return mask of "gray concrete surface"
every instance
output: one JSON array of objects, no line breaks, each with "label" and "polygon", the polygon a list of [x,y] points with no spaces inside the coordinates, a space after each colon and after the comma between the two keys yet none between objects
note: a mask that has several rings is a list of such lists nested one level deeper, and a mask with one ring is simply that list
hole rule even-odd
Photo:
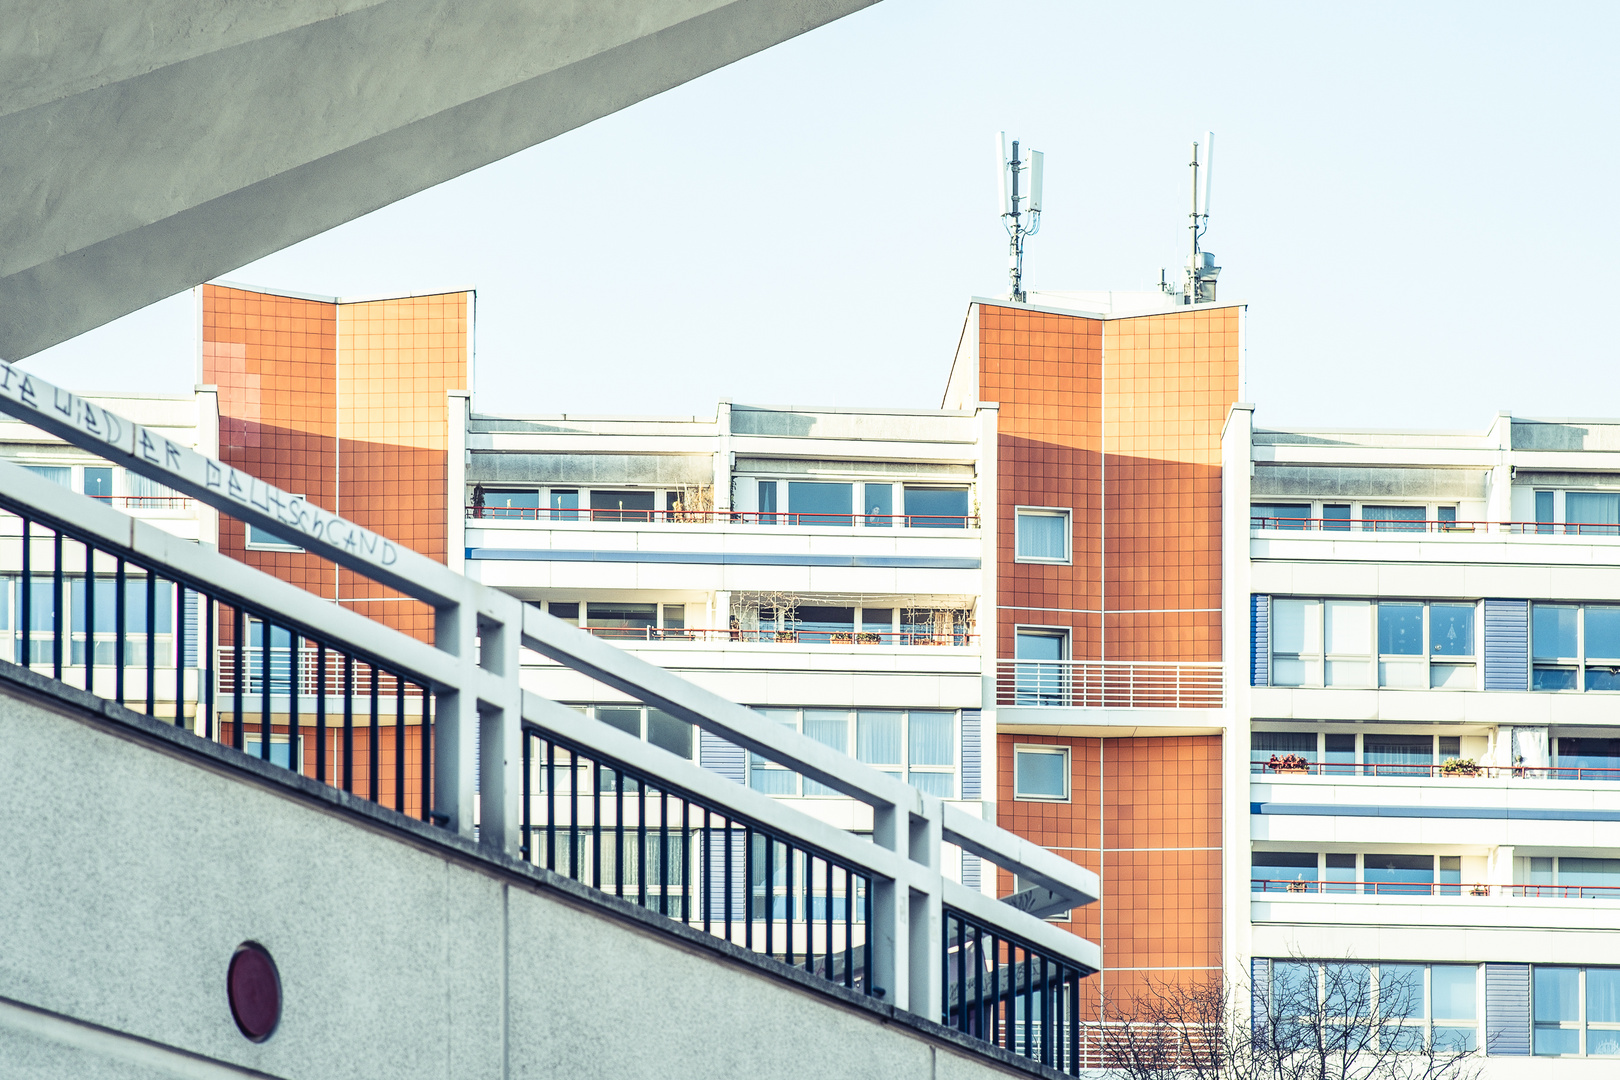
[{"label": "gray concrete surface", "polygon": [[[7,665],[0,693],[0,1076],[122,1078],[261,1076],[327,1078],[626,1076],[930,1080],[1041,1073],[964,1050],[947,1032],[879,1005],[853,1003],[772,972],[773,965],[672,933],[646,913],[628,914],[568,883],[483,854],[464,841],[398,819],[241,757],[68,691],[47,698],[18,689],[19,670]],[[280,1028],[265,1044],[251,1044],[235,1030],[223,991],[226,962],[241,941],[258,940],[276,957],[286,1002]]]},{"label": "gray concrete surface", "polygon": [[876,0],[297,0],[274,4],[218,0],[139,0],[111,5],[18,0],[0,18],[0,298],[0,358],[13,361],[469,170],[509,155],[870,4]]}]

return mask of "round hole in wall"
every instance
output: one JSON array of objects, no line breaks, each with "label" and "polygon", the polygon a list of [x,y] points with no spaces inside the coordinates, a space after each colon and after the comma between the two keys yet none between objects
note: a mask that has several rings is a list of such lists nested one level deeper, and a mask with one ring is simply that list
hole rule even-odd
[{"label": "round hole in wall", "polygon": [[278,970],[268,951],[256,942],[249,941],[241,944],[232,956],[227,970],[227,995],[233,1017],[241,1033],[253,1042],[263,1042],[273,1034],[279,1021],[281,1006],[281,987]]}]

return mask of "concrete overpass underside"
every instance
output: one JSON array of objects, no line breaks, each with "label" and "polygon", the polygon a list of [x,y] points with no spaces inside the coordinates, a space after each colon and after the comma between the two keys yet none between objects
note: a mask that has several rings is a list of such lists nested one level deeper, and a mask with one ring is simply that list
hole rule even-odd
[{"label": "concrete overpass underside", "polygon": [[24,0],[0,18],[0,301],[0,357],[11,362],[419,191],[596,119],[875,2],[871,0],[295,0],[275,4],[217,0],[162,0],[80,5]]},{"label": "concrete overpass underside", "polygon": [[[1056,1074],[876,1001],[808,977],[553,874],[502,858],[449,834],[227,750],[9,664],[0,664],[0,808],[6,827],[0,892],[0,1073],[8,1078],[102,1080],[263,1076],[404,1078],[613,1077],[937,1080]],[[226,969],[234,949],[247,940],[267,947],[281,972],[283,1011],[275,1036],[257,1045],[238,1033],[226,1000]]]}]

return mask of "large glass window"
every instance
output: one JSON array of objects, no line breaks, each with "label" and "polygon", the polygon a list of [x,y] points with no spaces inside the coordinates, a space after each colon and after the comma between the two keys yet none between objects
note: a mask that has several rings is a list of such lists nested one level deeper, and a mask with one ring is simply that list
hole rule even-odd
[{"label": "large glass window", "polygon": [[1364,763],[1370,773],[1385,776],[1395,775],[1429,776],[1433,763],[1434,740],[1429,736],[1370,734],[1363,736]]},{"label": "large glass window", "polygon": [[[848,754],[850,721],[848,710],[806,709],[803,713],[803,734],[844,754]],[[803,782],[805,796],[834,796],[839,794],[836,790],[806,778]]]},{"label": "large glass window", "polygon": [[866,482],[863,486],[863,508],[866,516],[863,523],[868,527],[889,527],[893,525],[894,504],[893,497],[894,486],[890,483]]},{"label": "large glass window", "polygon": [[535,519],[540,505],[540,493],[538,489],[516,490],[493,489],[483,488],[482,492],[483,500],[483,517],[498,518]]},{"label": "large glass window", "polygon": [[1580,968],[1536,966],[1532,972],[1532,985],[1534,1032],[1534,1052],[1538,1055],[1578,1055],[1580,1051]]},{"label": "large glass window", "polygon": [[919,528],[966,528],[970,502],[969,491],[963,488],[917,487],[909,486],[904,487],[905,509],[908,526]]},{"label": "large glass window", "polygon": [[1379,602],[1377,606],[1379,653],[1379,686],[1399,688],[1424,688],[1428,686],[1427,664],[1424,658],[1424,604],[1410,602]]},{"label": "large glass window", "polygon": [[1070,511],[1063,509],[1021,508],[1016,511],[1016,561],[1029,562],[1068,563],[1070,559]]},{"label": "large glass window", "polygon": [[1584,972],[1586,987],[1585,1001],[1586,1005],[1587,1039],[1586,1053],[1591,1056],[1620,1056],[1620,968],[1586,968]]},{"label": "large glass window", "polygon": [[855,607],[798,605],[794,610],[794,627],[798,641],[810,643],[852,643],[855,639]]},{"label": "large glass window", "polygon": [[1318,880],[1318,856],[1316,852],[1256,851],[1252,854],[1252,889],[1257,892],[1280,891],[1300,892],[1315,891],[1313,884]]},{"label": "large glass window", "polygon": [[1436,1048],[1444,1052],[1468,1052],[1477,1049],[1477,968],[1473,965],[1437,964],[1430,967],[1430,987],[1434,1039]]},{"label": "large glass window", "polygon": [[1272,686],[1379,686],[1394,688],[1472,688],[1476,685],[1475,604],[1454,602],[1331,600],[1275,596],[1271,601]]},{"label": "large glass window", "polygon": [[1070,798],[1070,754],[1068,748],[1053,746],[1017,746],[1014,751],[1015,777],[1015,800],[1066,801]]},{"label": "large glass window", "polygon": [[109,501],[112,497],[113,469],[109,467],[99,467],[87,466],[82,469],[84,494],[103,501]]},{"label": "large glass window", "polygon": [[1372,531],[1425,531],[1426,507],[1405,505],[1362,505],[1362,529]]},{"label": "large glass window", "polygon": [[1321,601],[1312,599],[1277,598],[1272,601],[1273,686],[1299,686],[1322,685],[1321,644]]},{"label": "large glass window", "polygon": [[1363,879],[1369,893],[1389,894],[1428,895],[1432,893],[1435,880],[1435,861],[1433,855],[1399,854],[1364,855]]},{"label": "large glass window", "polygon": [[858,760],[878,767],[897,778],[901,777],[900,767],[903,763],[902,750],[903,715],[900,711],[877,710],[862,710],[857,712],[857,735],[856,756]]},{"label": "large glass window", "polygon": [[[750,751],[749,756],[749,786],[755,790],[770,795],[798,795],[800,776]],[[787,727],[797,728],[799,721],[798,709],[770,709],[762,708],[756,710],[762,715]]]},{"label": "large glass window", "polygon": [[1304,530],[1310,525],[1312,506],[1307,504],[1251,504],[1251,529],[1265,529]]},{"label": "large glass window", "polygon": [[616,603],[591,601],[586,604],[586,626],[602,637],[618,639],[648,639],[657,624],[657,603]]},{"label": "large glass window", "polygon": [[1620,535],[1620,493],[1571,492],[1565,493],[1565,511],[1566,531],[1586,535]]},{"label": "large glass window", "polygon": [[908,780],[912,785],[929,794],[951,799],[955,794],[955,714],[951,712],[913,710],[908,713]]},{"label": "large glass window", "polygon": [[654,516],[656,493],[649,490],[592,490],[589,495],[591,520],[601,522],[650,522]]},{"label": "large glass window", "polygon": [[1064,662],[1067,646],[1067,631],[1038,628],[1025,629],[1019,628],[1015,637],[1014,705],[1059,706],[1067,703],[1069,688],[1069,667]]},{"label": "large glass window", "polygon": [[[1288,960],[1273,960],[1265,984],[1270,990],[1269,1010],[1285,1040],[1291,1034],[1300,1039],[1302,1050],[1323,1039],[1329,1047],[1349,1048],[1359,1046],[1421,1053],[1428,1038],[1437,1054],[1469,1052],[1478,1047],[1477,967],[1473,965],[1388,963],[1374,964]],[[1291,1017],[1307,1018],[1305,1026],[1286,1023]],[[1322,1020],[1327,1023],[1319,1030],[1308,1029]],[[1376,1015],[1376,1029],[1368,1022]]]},{"label": "large glass window", "polygon": [[548,507],[552,520],[563,521],[578,521],[580,505],[578,489],[554,489],[548,492]]},{"label": "large glass window", "polygon": [[24,464],[24,468],[54,483],[64,487],[71,488],[72,484],[72,467],[39,465],[30,465]]},{"label": "large glass window", "polygon": [[1372,606],[1364,601],[1331,600],[1324,603],[1326,662],[1325,668],[1326,684],[1332,686],[1361,687],[1371,685],[1370,643]]},{"label": "large glass window", "polygon": [[788,485],[790,524],[809,526],[852,526],[853,485],[849,483],[811,482],[791,481]]},{"label": "large glass window", "polygon": [[1620,605],[1602,604],[1587,605],[1534,603],[1531,617],[1532,689],[1555,691],[1620,691]]},{"label": "large glass window", "polygon": [[1556,765],[1561,769],[1595,770],[1589,775],[1581,775],[1576,778],[1589,779],[1620,779],[1620,738],[1583,738],[1560,737],[1556,739]]},{"label": "large glass window", "polygon": [[[1429,670],[1431,687],[1468,689],[1475,685],[1475,669],[1472,660],[1475,654],[1474,636],[1475,606],[1471,604],[1436,603],[1429,605],[1429,653],[1432,658]],[[1469,663],[1454,662],[1468,657]]]}]

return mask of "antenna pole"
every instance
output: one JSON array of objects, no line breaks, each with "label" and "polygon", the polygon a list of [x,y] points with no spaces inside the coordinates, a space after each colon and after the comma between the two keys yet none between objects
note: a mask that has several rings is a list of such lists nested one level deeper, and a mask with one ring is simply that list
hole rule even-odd
[{"label": "antenna pole", "polygon": [[1197,302],[1199,289],[1199,254],[1198,157],[1199,144],[1195,140],[1192,144],[1191,177],[1191,208],[1190,223],[1191,245],[1189,263],[1189,279],[1184,303],[1192,304]]},{"label": "antenna pole", "polygon": [[[1003,221],[1009,235],[1010,300],[1020,303],[1027,302],[1027,294],[1022,284],[1024,248],[1026,239],[1039,231],[1040,223],[1041,154],[1032,151],[1029,163],[1020,159],[1020,142],[1014,139],[1011,149],[1011,158],[1001,162],[1003,183],[1010,172],[1010,186],[1004,189],[1008,196],[1004,204]],[[1034,168],[1028,184],[1021,183],[1021,176]]]}]

